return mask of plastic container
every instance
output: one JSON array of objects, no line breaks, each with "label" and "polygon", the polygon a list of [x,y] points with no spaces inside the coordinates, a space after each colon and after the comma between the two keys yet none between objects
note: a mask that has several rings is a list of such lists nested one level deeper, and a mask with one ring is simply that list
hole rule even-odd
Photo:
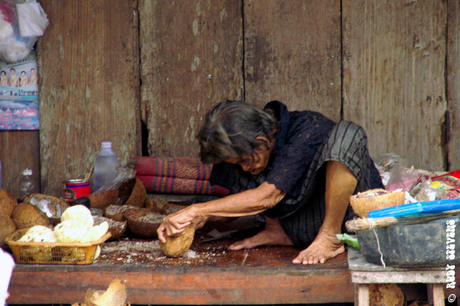
[{"label": "plastic container", "polygon": [[94,174],[95,177],[94,182],[94,191],[96,191],[105,185],[111,182],[116,178],[118,170],[118,159],[112,149],[112,142],[102,142],[102,148],[99,154],[96,159],[95,163]]},{"label": "plastic container", "polygon": [[374,264],[383,265],[382,259],[386,266],[403,267],[434,267],[450,265],[460,265],[460,259],[458,253],[460,250],[460,239],[455,237],[460,237],[460,215],[444,218],[423,223],[415,224],[397,224],[371,230],[357,232],[357,235],[361,253],[367,261]]},{"label": "plastic container", "polygon": [[18,199],[22,201],[34,192],[34,184],[32,178],[33,171],[30,169],[24,169],[22,172],[22,176],[19,183],[19,194]]}]

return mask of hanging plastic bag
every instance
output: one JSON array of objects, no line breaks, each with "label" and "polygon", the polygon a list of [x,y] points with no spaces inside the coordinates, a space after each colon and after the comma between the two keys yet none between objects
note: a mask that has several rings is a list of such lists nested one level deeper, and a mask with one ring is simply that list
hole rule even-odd
[{"label": "hanging plastic bag", "polygon": [[40,4],[33,0],[29,0],[22,3],[17,3],[16,6],[17,11],[20,34],[23,37],[39,37],[43,35],[49,23],[47,16]]},{"label": "hanging plastic bag", "polygon": [[[24,59],[28,56],[39,36],[43,35],[44,31],[49,23],[46,15],[39,4],[32,0],[25,1],[21,0],[0,0],[0,60],[9,63],[15,63]],[[21,34],[20,26],[25,34]]]}]

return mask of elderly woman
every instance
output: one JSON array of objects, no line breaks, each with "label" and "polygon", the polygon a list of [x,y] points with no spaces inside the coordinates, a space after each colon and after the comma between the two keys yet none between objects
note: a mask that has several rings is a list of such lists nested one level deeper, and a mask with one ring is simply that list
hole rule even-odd
[{"label": "elderly woman", "polygon": [[294,245],[303,249],[293,260],[293,264],[319,264],[344,252],[344,247],[335,235],[342,232],[344,222],[354,216],[348,200],[352,194],[370,189],[383,187],[381,180],[367,149],[367,138],[363,129],[352,122],[342,121],[337,124],[319,113],[310,111],[288,111],[283,103],[276,101],[269,102],[262,110],[244,102],[228,101],[216,105],[207,115],[205,124],[198,136],[201,148],[200,154],[203,162],[214,164],[211,176],[211,183],[227,187],[231,195],[207,202],[194,204],[166,217],[158,230],[159,239],[164,242],[166,235],[179,235],[190,223],[200,228],[210,217],[236,217],[255,214],[259,214],[265,218],[265,228],[254,236],[230,245],[229,250],[239,250],[265,245]]}]

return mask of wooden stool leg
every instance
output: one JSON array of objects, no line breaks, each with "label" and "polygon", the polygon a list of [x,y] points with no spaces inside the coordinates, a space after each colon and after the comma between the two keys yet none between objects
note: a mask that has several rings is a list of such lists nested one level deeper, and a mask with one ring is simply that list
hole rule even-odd
[{"label": "wooden stool leg", "polygon": [[369,284],[359,284],[355,285],[355,305],[362,306],[369,306]]},{"label": "wooden stool leg", "polygon": [[434,306],[443,306],[444,304],[444,291],[443,284],[427,284],[428,296],[428,302]]}]

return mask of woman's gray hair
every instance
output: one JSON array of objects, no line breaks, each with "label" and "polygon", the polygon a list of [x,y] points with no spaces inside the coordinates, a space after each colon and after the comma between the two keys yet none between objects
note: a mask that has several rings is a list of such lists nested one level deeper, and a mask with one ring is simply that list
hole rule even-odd
[{"label": "woman's gray hair", "polygon": [[262,145],[268,147],[267,143],[261,139],[256,138],[260,136],[266,138],[271,142],[275,136],[278,123],[271,111],[260,109],[252,105],[239,101],[226,101],[218,104],[207,114],[204,126],[201,129],[197,137],[200,144],[200,154],[201,160],[205,163],[216,163],[229,158],[241,158],[245,155],[252,155],[257,148]]}]

